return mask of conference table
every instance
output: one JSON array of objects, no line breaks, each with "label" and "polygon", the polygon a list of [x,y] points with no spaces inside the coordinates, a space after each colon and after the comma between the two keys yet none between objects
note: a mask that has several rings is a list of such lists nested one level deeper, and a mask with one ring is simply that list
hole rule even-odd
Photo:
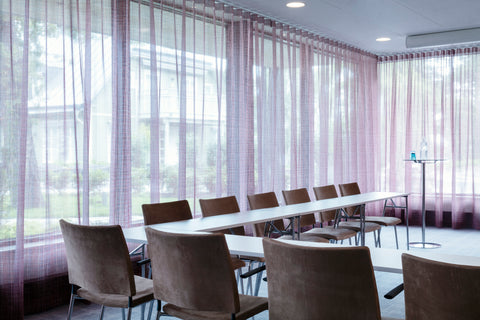
[{"label": "conference table", "polygon": [[[406,220],[408,221],[408,193],[382,192],[371,192],[362,194],[309,202],[305,203],[271,208],[251,210],[242,212],[202,218],[153,225],[147,226],[161,231],[185,233],[192,232],[208,232],[241,226],[254,223],[266,222],[282,218],[297,218],[302,215],[322,211],[339,209],[350,206],[363,206],[367,203],[384,200],[386,206],[388,200],[401,197],[406,199],[405,207],[406,215]],[[376,271],[395,273],[402,273],[401,255],[407,250],[401,250],[378,248],[370,248],[372,264]],[[231,254],[245,256],[264,257],[262,237],[255,237],[225,234],[226,241]],[[463,265],[480,266],[480,257],[455,255],[432,252],[422,252],[408,252],[417,256],[448,263],[454,263]],[[127,241],[143,244],[147,242],[145,230],[146,226],[123,228],[124,236]],[[323,247],[347,246],[346,245],[290,240],[278,240],[302,246]],[[408,243],[408,222],[407,223],[407,245]],[[364,238],[361,244],[364,245]],[[364,207],[362,212],[364,216]]]},{"label": "conference table", "polygon": [[[402,264],[401,257],[403,253],[407,252],[416,256],[447,263],[452,263],[462,265],[467,265],[480,267],[480,257],[472,256],[467,256],[421,251],[410,251],[393,249],[375,248],[369,248],[373,267],[375,271],[394,273],[402,273]],[[227,245],[231,254],[235,255],[257,257],[264,257],[263,245],[261,237],[255,237],[225,234]],[[126,228],[124,231],[125,238],[129,241],[144,243],[148,242],[143,228]],[[291,240],[277,240],[301,246],[318,247],[346,247],[350,245]],[[156,225],[155,229],[170,232],[174,230],[161,228]]]},{"label": "conference table", "polygon": [[[329,199],[319,200],[309,202],[269,208],[251,210],[247,210],[235,213],[172,222],[154,225],[149,226],[155,229],[174,232],[217,231],[246,225],[273,221],[279,219],[290,219],[297,223],[297,230],[300,230],[300,216],[325,211],[336,210],[359,205],[360,211],[361,230],[360,233],[360,244],[365,246],[365,234],[364,230],[365,214],[365,205],[372,202],[385,201],[384,207],[391,207],[387,206],[387,202],[395,198],[405,198],[405,206],[398,206],[394,205],[393,207],[405,209],[406,215],[406,220],[407,250],[409,241],[408,220],[408,193],[392,192],[369,192],[360,194]],[[125,229],[124,231],[127,240],[133,242],[144,237],[144,226]],[[298,232],[296,237],[300,237],[300,232]],[[296,234],[292,231],[292,237]]]}]

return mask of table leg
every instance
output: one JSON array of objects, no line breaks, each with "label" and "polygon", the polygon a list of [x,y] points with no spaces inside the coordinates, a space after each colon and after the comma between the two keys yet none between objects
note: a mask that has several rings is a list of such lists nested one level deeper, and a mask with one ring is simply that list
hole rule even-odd
[{"label": "table leg", "polygon": [[424,160],[423,162],[421,162],[422,168],[421,166],[422,176],[422,241],[420,242],[414,242],[410,243],[410,246],[417,248],[437,248],[441,246],[440,244],[426,242],[425,238],[426,220],[426,208],[425,204],[426,192],[425,187],[426,189],[425,178],[425,169],[426,163]]},{"label": "table leg", "polygon": [[292,240],[296,239],[295,238],[295,221],[296,217],[289,217],[291,218],[287,218],[290,220],[289,227],[291,231]]},{"label": "table leg", "polygon": [[425,204],[425,167],[426,163],[424,161],[422,164],[422,242],[425,243],[425,232],[426,222],[425,217],[426,213]]},{"label": "table leg", "polygon": [[360,221],[361,231],[360,229],[361,235],[361,246],[365,246],[365,204],[363,204],[362,206],[361,204],[360,219],[361,223]]},{"label": "table leg", "polygon": [[296,217],[297,221],[297,230],[298,234],[297,235],[297,239],[300,240],[301,226],[301,217],[299,216]]},{"label": "table leg", "polygon": [[409,235],[409,221],[408,202],[408,196],[405,196],[405,207],[406,223],[406,227],[407,245],[407,250],[411,249],[410,248]]}]

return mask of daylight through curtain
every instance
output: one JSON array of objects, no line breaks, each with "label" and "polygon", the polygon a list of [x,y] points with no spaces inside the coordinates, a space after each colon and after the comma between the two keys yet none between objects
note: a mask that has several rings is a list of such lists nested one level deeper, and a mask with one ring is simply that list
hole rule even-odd
[{"label": "daylight through curtain", "polygon": [[6,0],[0,4],[0,277],[0,308],[6,318],[19,319],[25,313],[37,312],[68,301],[69,291],[62,241],[58,224],[59,217],[83,224],[117,224],[128,226],[142,223],[141,203],[187,199],[196,215],[200,215],[197,199],[236,195],[242,209],[247,209],[246,194],[275,191],[281,201],[281,190],[345,182],[358,181],[363,192],[379,190],[379,145],[374,143],[380,135],[377,90],[376,57],[352,48],[239,9],[212,1],[155,0],[125,2],[112,0],[30,1]]},{"label": "daylight through curtain", "polygon": [[427,221],[439,227],[450,226],[454,228],[471,227],[480,228],[480,205],[479,190],[480,172],[477,167],[480,160],[480,127],[477,125],[480,119],[478,104],[480,100],[480,55],[477,48],[430,52],[381,58],[378,66],[380,89],[380,104],[382,112],[382,187],[386,190],[403,190],[411,193],[410,199],[412,210],[421,211],[420,197],[421,193],[421,165],[405,161],[413,150],[419,158],[421,139],[425,138],[428,148],[427,158],[445,159],[437,164],[426,164],[426,210],[435,214],[427,216]]}]

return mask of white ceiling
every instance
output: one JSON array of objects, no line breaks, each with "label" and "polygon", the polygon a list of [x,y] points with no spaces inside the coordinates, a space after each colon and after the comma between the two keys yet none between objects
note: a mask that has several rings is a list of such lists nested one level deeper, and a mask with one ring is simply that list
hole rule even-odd
[{"label": "white ceiling", "polygon": [[[348,44],[379,55],[391,53],[409,52],[404,43],[407,35],[429,33],[480,27],[480,0],[300,0],[306,3],[305,7],[297,9],[291,9],[284,6],[289,0],[225,0],[224,2],[239,8],[247,9],[271,18]],[[392,41],[380,43],[374,40],[381,36],[391,37]]]}]

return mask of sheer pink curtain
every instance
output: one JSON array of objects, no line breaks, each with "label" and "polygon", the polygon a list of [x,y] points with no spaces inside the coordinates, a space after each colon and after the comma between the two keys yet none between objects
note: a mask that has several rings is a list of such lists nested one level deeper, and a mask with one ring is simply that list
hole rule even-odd
[{"label": "sheer pink curtain", "polygon": [[[110,1],[88,1],[1,1],[0,6],[0,198],[0,308],[3,319],[22,319],[24,314],[40,311],[67,302],[69,293],[66,264],[58,220],[62,217],[81,224],[130,223],[128,213],[132,210],[121,201],[113,201],[125,211],[118,210],[109,218],[109,193],[110,163],[120,163],[119,156],[127,154],[127,142],[122,145],[122,153],[109,155],[111,141],[125,141],[117,131],[112,134],[112,50],[119,42],[112,38],[112,15],[119,16],[117,8],[111,8]],[[123,186],[122,179],[130,179],[126,171],[113,170],[114,186]],[[124,123],[116,117],[114,122],[124,129]],[[128,76],[128,69],[120,65],[120,69]]]},{"label": "sheer pink curtain", "polygon": [[378,136],[376,57],[350,47],[215,1],[158,0],[140,1],[4,1],[0,3],[0,86],[0,296],[2,317],[18,319],[25,313],[36,312],[67,301],[69,292],[62,241],[57,220],[62,217],[81,224],[118,224],[125,226],[142,223],[141,204],[187,198],[198,216],[197,199],[235,194],[244,210],[247,194],[300,187],[310,188],[321,184],[358,181],[365,192],[378,188],[378,145],[373,143]]},{"label": "sheer pink curtain", "polygon": [[412,193],[411,206],[413,210],[420,210],[421,174],[419,165],[403,162],[409,157],[411,150],[419,153],[421,140],[425,138],[428,143],[428,158],[446,159],[445,161],[426,165],[426,209],[435,215],[427,215],[427,220],[439,227],[450,226],[454,228],[471,227],[479,228],[479,209],[478,184],[480,173],[477,167],[480,155],[478,147],[480,130],[476,124],[479,119],[478,104],[480,100],[480,56],[478,48],[459,49],[429,52],[380,58],[378,67],[380,87],[380,102],[382,113],[382,141],[381,182],[386,190],[404,190]]}]

